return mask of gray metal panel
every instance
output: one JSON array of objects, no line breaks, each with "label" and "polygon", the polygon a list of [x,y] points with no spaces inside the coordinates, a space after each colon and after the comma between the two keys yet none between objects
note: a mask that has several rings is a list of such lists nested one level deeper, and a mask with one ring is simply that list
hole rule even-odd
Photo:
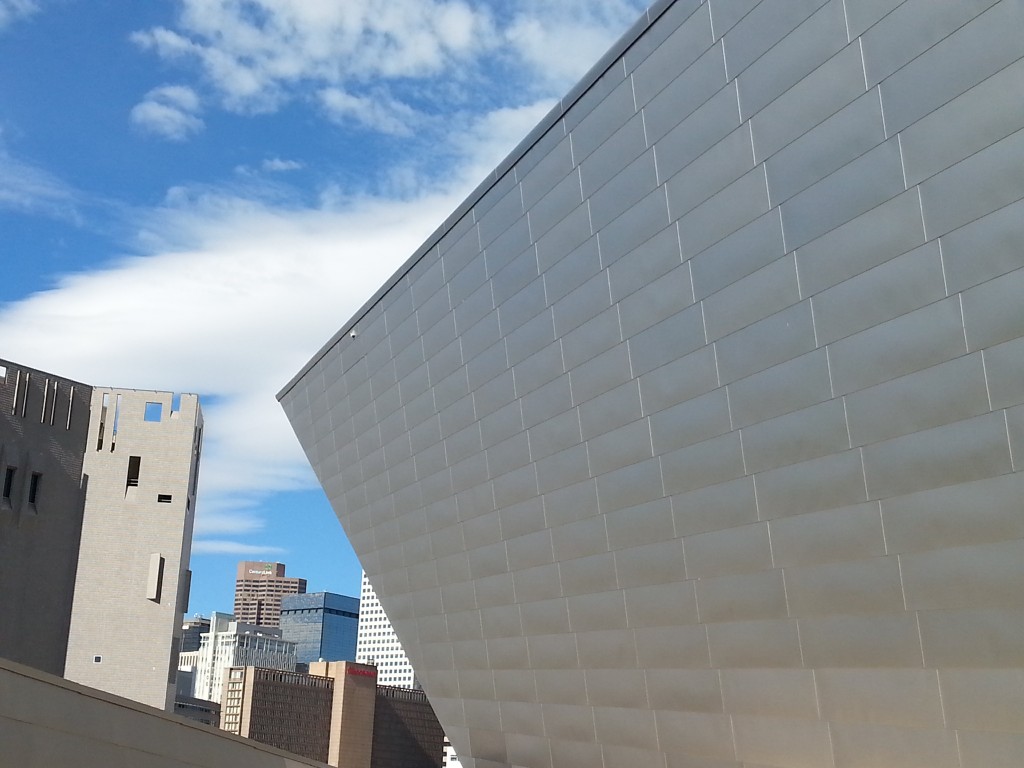
[{"label": "gray metal panel", "polygon": [[[1024,444],[1024,325],[1016,308],[1023,286],[1021,211],[1024,113],[1017,108],[1021,2],[980,0],[948,8],[919,0],[812,0],[796,2],[660,2],[310,365],[282,396],[308,456],[393,617],[457,747],[480,767],[649,765],[671,768],[927,765],[996,768],[1019,763],[1021,636],[1021,460]],[[865,86],[864,49],[869,79],[890,71],[877,90]],[[741,126],[738,107],[757,112]]]},{"label": "gray metal panel", "polygon": [[[1020,58],[1019,37],[1015,34],[1024,24],[1024,7],[1014,0],[1002,0],[911,61],[880,84],[888,132],[892,134],[905,128],[928,113]],[[929,8],[929,21],[934,12]]]},{"label": "gray metal panel", "polygon": [[915,184],[958,162],[1015,131],[1024,123],[1024,60],[1019,60],[911,125],[900,134],[908,183]]},{"label": "gray metal panel", "polygon": [[958,297],[951,297],[830,344],[829,355],[834,386],[837,394],[846,394],[951,359],[967,351],[963,331],[963,325]]},{"label": "gray metal panel", "polygon": [[1024,130],[1020,130],[927,180],[920,187],[926,230],[930,238],[942,235],[987,213],[1021,199],[1024,188],[1024,171],[1017,160],[1024,149]]},{"label": "gray metal panel", "polygon": [[[848,43],[843,0],[830,0],[758,59],[757,66],[748,68],[737,77],[741,111],[744,117],[749,117],[818,67]],[[731,47],[728,33],[725,38],[727,64],[731,74],[737,72],[734,51]],[[773,17],[777,19],[803,3],[791,2],[786,4],[786,12],[774,7]],[[750,16],[761,16],[758,8]],[[819,0],[811,0],[811,5],[816,5]]]},{"label": "gray metal panel", "polygon": [[905,189],[898,141],[890,140],[868,152],[795,196],[781,206],[782,216],[787,245],[791,248],[804,245],[854,217],[879,205]]}]

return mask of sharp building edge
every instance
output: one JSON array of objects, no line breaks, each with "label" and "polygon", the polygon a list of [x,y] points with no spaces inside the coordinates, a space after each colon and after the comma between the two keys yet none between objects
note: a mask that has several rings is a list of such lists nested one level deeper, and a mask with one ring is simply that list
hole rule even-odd
[{"label": "sharp building edge", "polygon": [[1024,98],[1024,2],[975,2],[678,2],[657,4],[377,294],[280,393],[281,402],[448,736],[466,765],[485,768],[913,766],[1017,766],[1024,751],[1024,473]]}]

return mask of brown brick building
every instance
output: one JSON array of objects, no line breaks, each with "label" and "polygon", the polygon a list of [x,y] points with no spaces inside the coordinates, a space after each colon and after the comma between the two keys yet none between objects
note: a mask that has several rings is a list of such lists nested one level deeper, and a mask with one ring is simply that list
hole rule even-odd
[{"label": "brown brick building", "polygon": [[221,728],[253,740],[336,766],[348,768],[441,768],[443,731],[423,691],[377,686],[377,670],[373,666],[348,662],[313,662],[308,675],[253,667],[233,667],[226,670],[222,705]]}]

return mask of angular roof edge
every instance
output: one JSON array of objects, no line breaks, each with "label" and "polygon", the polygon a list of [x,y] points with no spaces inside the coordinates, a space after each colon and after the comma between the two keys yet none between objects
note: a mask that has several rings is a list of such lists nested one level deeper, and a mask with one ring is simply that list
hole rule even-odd
[{"label": "angular roof edge", "polygon": [[458,221],[462,219],[491,188],[512,169],[515,165],[568,111],[600,78],[677,0],[655,0],[633,25],[609,49],[580,80],[444,221],[413,254],[307,362],[275,396],[280,402],[294,386],[404,277],[419,260],[425,256]]}]

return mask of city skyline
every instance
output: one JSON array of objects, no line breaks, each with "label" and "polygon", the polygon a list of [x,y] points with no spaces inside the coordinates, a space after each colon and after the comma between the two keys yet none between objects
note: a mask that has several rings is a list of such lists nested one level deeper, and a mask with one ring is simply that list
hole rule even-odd
[{"label": "city skyline", "polygon": [[634,0],[518,4],[513,11],[494,1],[409,3],[375,16],[367,4],[285,3],[202,4],[188,0],[125,8],[101,3],[0,2],[0,133],[0,256],[6,272],[0,288],[0,329],[6,357],[71,379],[200,394],[208,426],[199,492],[189,615],[230,609],[234,562],[258,558],[286,561],[316,589],[356,595],[361,571],[273,397],[289,376],[354,311],[639,15],[647,3]]}]

